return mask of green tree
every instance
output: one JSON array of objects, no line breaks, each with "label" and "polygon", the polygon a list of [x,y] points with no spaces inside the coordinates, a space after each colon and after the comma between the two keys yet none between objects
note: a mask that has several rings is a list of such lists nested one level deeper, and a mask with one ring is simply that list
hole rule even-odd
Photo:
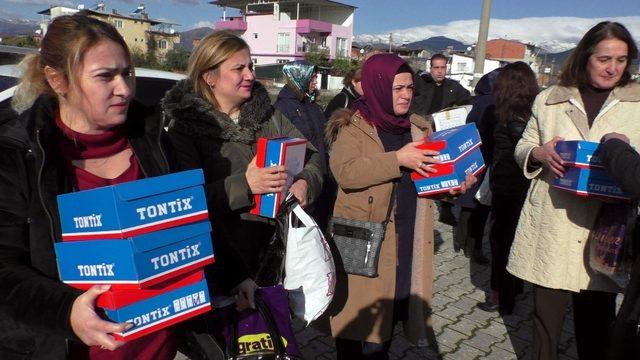
[{"label": "green tree", "polygon": [[138,49],[135,49],[131,54],[134,65],[134,66],[139,67],[149,67],[147,60],[146,54]]},{"label": "green tree", "polygon": [[329,67],[329,51],[325,49],[319,49],[315,48],[305,53],[305,59],[311,63],[317,66],[324,67]]},{"label": "green tree", "polygon": [[182,49],[177,49],[175,48],[169,51],[168,51],[164,59],[163,63],[164,67],[168,70],[172,70],[185,71],[188,65],[189,58],[190,54],[189,52]]},{"label": "green tree", "polygon": [[147,50],[146,57],[147,67],[154,69],[162,69],[162,66],[159,61],[156,53],[157,49],[157,41],[153,35],[154,34],[150,34],[147,44]]},{"label": "green tree", "polygon": [[340,76],[344,76],[350,72],[350,71],[358,66],[357,62],[353,61],[348,58],[337,58],[332,61],[331,66],[332,70],[331,71],[331,75]]}]

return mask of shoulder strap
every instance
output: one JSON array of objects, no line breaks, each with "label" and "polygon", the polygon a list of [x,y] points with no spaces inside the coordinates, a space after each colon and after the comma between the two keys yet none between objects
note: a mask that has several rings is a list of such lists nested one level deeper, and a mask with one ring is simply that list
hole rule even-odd
[{"label": "shoulder strap", "polygon": [[385,226],[389,223],[391,214],[393,208],[393,204],[395,199],[394,197],[397,184],[394,181],[393,185],[391,195],[387,212],[385,220],[381,223]]},{"label": "shoulder strap", "polygon": [[345,102],[343,108],[348,108],[349,101],[349,97],[348,94],[344,94],[345,96]]}]

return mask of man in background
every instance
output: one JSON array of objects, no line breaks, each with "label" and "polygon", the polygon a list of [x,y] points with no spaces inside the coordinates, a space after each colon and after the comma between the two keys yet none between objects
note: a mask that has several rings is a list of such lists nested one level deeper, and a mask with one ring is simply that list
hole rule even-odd
[{"label": "man in background", "polygon": [[[472,100],[471,94],[457,81],[446,78],[448,58],[442,54],[434,54],[430,60],[430,73],[422,72],[414,76],[414,95],[410,112],[418,114],[426,117],[431,114],[449,107],[471,104]],[[452,211],[453,204],[448,202],[439,202],[439,221],[454,227],[457,223]]]}]

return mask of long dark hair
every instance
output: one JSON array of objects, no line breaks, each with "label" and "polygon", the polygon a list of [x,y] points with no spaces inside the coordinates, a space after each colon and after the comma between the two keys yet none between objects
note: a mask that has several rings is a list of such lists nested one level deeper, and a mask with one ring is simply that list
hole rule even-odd
[{"label": "long dark hair", "polygon": [[531,109],[534,100],[539,91],[539,87],[536,81],[535,75],[529,66],[523,62],[519,61],[507,65],[502,69],[497,78],[493,92],[496,102],[496,114],[500,122],[506,122],[512,117],[517,116],[527,120],[531,115]]},{"label": "long dark hair", "polygon": [[604,21],[599,23],[590,29],[583,37],[578,44],[565,64],[559,78],[559,84],[563,86],[584,87],[589,84],[588,74],[586,68],[589,58],[594,52],[597,45],[602,41],[608,39],[617,39],[626,43],[628,50],[628,60],[623,74],[620,80],[616,86],[625,86],[631,79],[630,67],[632,63],[638,56],[638,49],[633,38],[627,29],[621,24],[617,22]]}]

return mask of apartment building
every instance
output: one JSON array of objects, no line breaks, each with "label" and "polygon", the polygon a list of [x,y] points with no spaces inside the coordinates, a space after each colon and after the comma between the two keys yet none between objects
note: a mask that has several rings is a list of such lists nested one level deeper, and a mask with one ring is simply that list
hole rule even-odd
[{"label": "apartment building", "polygon": [[[223,9],[223,17],[215,23],[215,30],[225,29],[235,32],[245,40],[251,46],[253,62],[260,65],[278,63],[284,63],[294,60],[303,59],[306,52],[317,50],[327,50],[329,59],[350,57],[353,31],[354,14],[356,7],[335,1],[323,0],[219,0],[209,2]],[[227,16],[227,10],[235,10],[241,15],[235,16]]]},{"label": "apartment building", "polygon": [[139,52],[146,53],[151,43],[155,44],[156,56],[161,59],[180,42],[180,34],[176,32],[174,26],[179,25],[174,23],[150,18],[144,5],[140,5],[131,12],[126,14],[122,13],[115,9],[108,12],[105,3],[100,3],[91,8],[86,8],[81,4],[76,9],[63,6],[53,6],[45,10],[38,12],[42,17],[40,27],[43,35],[46,33],[46,29],[49,23],[57,16],[72,14],[82,10],[86,11],[89,15],[100,20],[111,23],[123,37],[132,52]]}]

